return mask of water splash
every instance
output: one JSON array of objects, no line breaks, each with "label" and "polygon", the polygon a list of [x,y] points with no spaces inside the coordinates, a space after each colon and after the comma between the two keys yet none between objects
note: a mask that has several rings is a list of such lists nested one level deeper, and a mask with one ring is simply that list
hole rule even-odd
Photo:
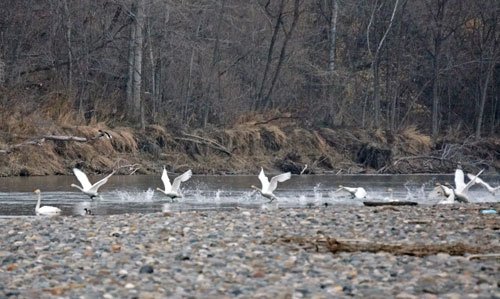
[{"label": "water splash", "polygon": [[149,202],[153,201],[154,194],[154,189],[150,188],[145,191],[118,191],[114,192],[114,198],[118,198],[119,201],[124,202]]}]

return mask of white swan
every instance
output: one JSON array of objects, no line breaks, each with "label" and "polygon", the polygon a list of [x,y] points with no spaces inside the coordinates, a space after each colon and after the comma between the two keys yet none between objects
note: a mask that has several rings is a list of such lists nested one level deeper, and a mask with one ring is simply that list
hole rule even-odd
[{"label": "white swan", "polygon": [[276,199],[277,200],[278,199],[273,193],[274,191],[277,187],[277,183],[279,182],[283,182],[290,179],[291,177],[291,173],[289,172],[283,173],[279,175],[272,177],[270,181],[269,181],[267,176],[265,174],[263,168],[261,168],[261,171],[258,177],[261,183],[262,189],[259,188],[253,185],[250,187],[260,192],[262,196],[268,198],[271,202]]},{"label": "white swan", "polygon": [[77,188],[87,195],[92,199],[98,196],[98,189],[107,182],[110,177],[115,173],[115,170],[110,174],[104,178],[92,185],[89,180],[85,173],[80,170],[76,168],[73,168],[73,171],[79,182],[81,183],[82,187],[79,186],[71,183],[71,187],[73,187]]},{"label": "white swan", "polygon": [[339,185],[339,189],[336,190],[336,192],[342,191],[343,190],[349,192],[352,196],[352,198],[356,198],[359,199],[366,198],[367,194],[366,190],[362,187],[346,187],[342,185]]},{"label": "white swan", "polygon": [[469,188],[476,183],[479,176],[484,170],[484,169],[480,171],[477,175],[466,184],[465,185],[464,177],[464,173],[460,164],[459,164],[455,172],[455,187],[454,189],[452,188],[455,198],[456,201],[463,202],[469,202],[468,193]]},{"label": "white swan", "polygon": [[34,193],[37,194],[38,198],[35,210],[36,215],[51,216],[58,215],[62,212],[61,211],[59,208],[51,206],[46,206],[40,207],[41,201],[41,191],[38,189],[34,190]]},{"label": "white swan", "polygon": [[453,190],[453,187],[450,188],[449,186],[443,185],[439,183],[436,183],[436,185],[435,190],[439,190],[441,193],[443,195],[447,198],[445,199],[440,201],[439,204],[450,204],[454,203],[455,199],[455,194]]},{"label": "white swan", "polygon": [[159,188],[156,189],[172,199],[176,198],[177,197],[182,197],[182,194],[180,192],[180,186],[181,182],[184,182],[190,179],[192,175],[192,171],[190,170],[187,171],[182,174],[174,179],[172,184],[171,184],[165,167],[164,166],[161,178],[163,182],[165,190],[163,190]]},{"label": "white swan", "polygon": [[487,189],[491,194],[495,195],[498,190],[500,190],[500,186],[494,187],[492,187],[487,183],[481,179],[476,176],[472,174],[468,173],[467,176],[471,181],[474,180],[475,180],[476,183],[481,185]]}]

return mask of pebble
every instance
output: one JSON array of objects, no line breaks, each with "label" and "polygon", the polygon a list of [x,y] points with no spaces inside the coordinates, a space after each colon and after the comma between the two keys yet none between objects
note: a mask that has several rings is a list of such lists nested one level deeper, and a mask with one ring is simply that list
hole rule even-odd
[{"label": "pebble", "polygon": [[500,209],[500,204],[465,205],[401,207],[396,210],[354,206],[316,206],[305,209],[286,209],[266,204],[266,208],[211,211],[176,211],[172,209],[167,213],[80,217],[73,216],[52,218],[26,217],[0,219],[0,298],[12,296],[21,298],[54,296],[66,298],[226,298],[240,297],[285,298],[327,298],[348,296],[374,298],[460,298],[464,297],[491,298],[498,297],[498,258],[491,257],[468,259],[469,255],[455,256],[445,252],[427,256],[395,255],[388,252],[340,252],[333,255],[326,247],[326,239],[363,239],[394,244],[426,244],[430,245],[459,243],[479,248],[490,248],[492,253],[500,252],[499,220],[493,216],[485,216],[477,212],[486,209]]}]

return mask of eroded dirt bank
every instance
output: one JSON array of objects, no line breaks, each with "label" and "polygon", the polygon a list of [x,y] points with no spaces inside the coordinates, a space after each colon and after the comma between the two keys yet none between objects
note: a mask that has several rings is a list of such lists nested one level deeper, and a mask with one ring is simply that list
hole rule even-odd
[{"label": "eroded dirt bank", "polygon": [[109,126],[103,123],[84,125],[61,124],[40,119],[21,120],[19,115],[10,115],[11,119],[4,119],[4,124],[18,123],[0,135],[0,176],[70,174],[72,167],[80,167],[91,173],[104,173],[117,168],[121,174],[135,173],[140,174],[158,173],[164,164],[170,171],[182,171],[191,167],[196,174],[243,174],[256,173],[261,166],[268,169],[298,173],[307,165],[306,173],[422,173],[451,172],[460,161],[469,172],[484,168],[494,173],[500,169],[500,138],[494,138],[477,140],[443,139],[433,143],[431,138],[412,127],[393,133],[381,130],[367,130],[356,128],[308,128],[297,119],[286,116],[268,118],[260,117],[241,121],[226,128],[214,128],[202,130],[186,130],[151,124],[143,130],[119,126]]}]

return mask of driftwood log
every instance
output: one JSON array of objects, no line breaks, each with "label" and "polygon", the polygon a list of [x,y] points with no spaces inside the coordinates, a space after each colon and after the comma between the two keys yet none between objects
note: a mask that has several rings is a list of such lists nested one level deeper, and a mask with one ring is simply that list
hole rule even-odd
[{"label": "driftwood log", "polygon": [[67,142],[71,141],[78,142],[88,142],[93,141],[102,137],[111,138],[111,135],[105,131],[99,130],[99,134],[92,138],[88,138],[76,136],[68,135],[45,135],[39,138],[21,143],[12,145],[0,150],[0,154],[9,154],[14,150],[18,148],[26,146],[33,145],[41,146],[46,140],[57,141],[62,141]]},{"label": "driftwood log", "polygon": [[366,206],[415,206],[419,204],[417,202],[407,201],[365,201],[362,203]]},{"label": "driftwood log", "polygon": [[366,240],[356,240],[328,238],[326,244],[329,251],[333,253],[344,252],[369,252],[374,253],[382,251],[396,255],[402,255],[421,256],[434,255],[440,253],[445,253],[456,256],[462,256],[466,254],[476,254],[487,253],[488,249],[477,246],[473,246],[461,243],[449,244],[409,244],[397,243],[395,244],[378,242]]},{"label": "driftwood log", "polygon": [[498,257],[500,249],[498,246],[475,246],[458,242],[451,244],[447,243],[443,244],[409,243],[387,243],[364,239],[348,239],[334,238],[323,236],[314,238],[297,236],[282,236],[277,239],[267,242],[273,244],[279,243],[299,246],[305,250],[310,250],[318,252],[330,252],[334,254],[342,252],[368,252],[372,253],[385,252],[396,255],[424,256],[442,253],[457,256],[472,255],[478,258],[487,257]]}]

